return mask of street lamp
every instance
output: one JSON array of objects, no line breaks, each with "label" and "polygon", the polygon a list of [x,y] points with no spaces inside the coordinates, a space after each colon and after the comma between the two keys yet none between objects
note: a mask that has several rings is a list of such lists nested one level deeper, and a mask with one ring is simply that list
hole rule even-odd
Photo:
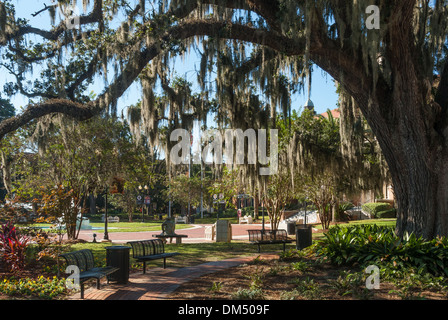
[{"label": "street lamp", "polygon": [[[142,222],[144,222],[144,219],[143,206],[147,205],[146,201],[147,199],[146,200],[146,196],[148,193],[149,187],[146,185],[145,184],[143,188],[140,184],[138,188],[141,193],[143,189],[145,190],[144,195],[144,197],[142,207]],[[147,206],[146,208],[148,208]]]},{"label": "street lamp", "polygon": [[110,242],[108,235],[108,208],[107,204],[108,200],[108,187],[106,187],[105,200],[105,214],[104,219],[105,217],[105,223],[104,234],[102,242]]}]

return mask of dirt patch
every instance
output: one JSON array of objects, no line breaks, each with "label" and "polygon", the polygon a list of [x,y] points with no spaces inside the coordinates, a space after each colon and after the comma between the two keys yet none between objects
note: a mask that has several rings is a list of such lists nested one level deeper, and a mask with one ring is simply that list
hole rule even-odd
[{"label": "dirt patch", "polygon": [[371,290],[366,288],[366,276],[356,278],[356,272],[346,268],[336,267],[323,263],[317,263],[313,257],[305,259],[282,261],[278,259],[264,260],[256,259],[253,263],[245,264],[222,271],[206,275],[182,285],[167,298],[178,300],[228,300],[232,299],[245,300],[251,299],[278,300],[389,300],[414,299],[447,300],[447,292],[434,290],[405,290],[386,282],[380,282],[380,289]]}]

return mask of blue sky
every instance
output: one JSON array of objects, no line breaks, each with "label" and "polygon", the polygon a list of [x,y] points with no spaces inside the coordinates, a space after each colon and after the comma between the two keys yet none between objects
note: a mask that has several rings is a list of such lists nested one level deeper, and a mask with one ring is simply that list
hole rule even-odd
[{"label": "blue sky", "polygon": [[[315,106],[316,113],[322,113],[329,109],[335,109],[338,97],[332,78],[324,73],[321,69],[314,67],[311,92],[311,99]],[[44,4],[50,5],[52,0],[16,0],[12,2],[16,5],[17,16],[23,17],[30,20],[30,24],[40,28],[50,29],[50,22],[48,12],[44,12],[36,17],[32,17],[32,13],[44,8]],[[186,74],[187,80],[194,83],[196,78],[195,69],[191,58],[176,62],[176,72],[180,75]],[[118,102],[118,110],[135,103],[139,100],[141,95],[138,85],[134,85],[122,96]],[[307,99],[307,92],[299,94],[295,94],[292,98],[292,108],[298,110],[304,105]],[[18,111],[21,107],[26,106],[28,102],[26,98],[18,94],[10,99]],[[13,77],[7,75],[5,70],[1,69],[2,75],[0,82],[0,88],[2,88],[4,83],[8,81],[12,81]],[[103,80],[99,79],[98,84],[92,88],[97,94],[101,93],[104,84]],[[79,10],[82,11],[82,1],[78,1]],[[39,74],[36,70],[34,77]]]}]

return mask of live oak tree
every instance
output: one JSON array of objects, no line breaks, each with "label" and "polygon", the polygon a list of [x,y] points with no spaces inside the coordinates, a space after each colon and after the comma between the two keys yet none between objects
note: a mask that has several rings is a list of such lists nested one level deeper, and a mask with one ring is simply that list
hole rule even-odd
[{"label": "live oak tree", "polygon": [[[285,115],[290,111],[290,92],[302,86],[313,63],[333,77],[361,111],[377,140],[389,168],[398,207],[397,231],[399,235],[410,231],[427,238],[448,234],[448,67],[446,57],[448,5],[442,0],[353,1],[331,0],[176,0],[147,1],[83,0],[84,12],[78,20],[79,28],[68,29],[65,21],[57,21],[48,31],[28,24],[25,19],[17,17],[11,1],[0,1],[0,44],[2,48],[2,65],[17,80],[4,87],[7,94],[21,93],[33,100],[21,114],[0,123],[0,138],[29,122],[48,114],[60,113],[82,121],[102,112],[115,112],[117,99],[137,80],[143,87],[141,126],[156,130],[158,121],[178,119],[176,126],[190,127],[192,117],[204,119],[208,111],[216,111],[219,123],[228,122],[243,129],[249,126],[256,129],[271,126],[279,109]],[[195,100],[189,91],[173,88],[171,62],[177,55],[190,51],[196,52],[201,56],[197,73],[201,91]],[[86,94],[86,88],[100,74],[108,78],[103,91],[93,98]],[[41,15],[48,11],[52,18],[57,7],[69,7],[68,1],[57,1],[56,5],[46,6],[34,14]],[[42,78],[28,83],[29,71],[39,63],[42,67]],[[155,92],[160,87],[167,97],[166,102],[158,105]],[[26,42],[32,35],[41,38],[39,43]],[[216,103],[212,105],[205,103],[213,99]]]},{"label": "live oak tree", "polygon": [[[133,142],[129,129],[125,123],[109,118],[95,117],[81,123],[68,119],[64,121],[62,126],[50,126],[44,134],[37,128],[29,128],[29,133],[25,130],[21,133],[23,137],[20,150],[11,149],[10,155],[14,160],[14,166],[11,170],[10,176],[15,177],[10,186],[11,190],[10,198],[18,197],[27,202],[34,202],[38,204],[43,215],[54,217],[65,225],[68,239],[76,239],[78,235],[80,226],[77,222],[88,210],[89,195],[101,195],[107,192],[112,192],[114,181],[121,180],[132,186],[138,183],[137,179],[145,179],[150,180],[152,173],[148,170],[142,171],[152,163],[146,156],[145,149]],[[45,142],[41,142],[41,134],[45,136]],[[135,189],[133,198],[135,202]],[[133,166],[139,162],[139,166]]]}]

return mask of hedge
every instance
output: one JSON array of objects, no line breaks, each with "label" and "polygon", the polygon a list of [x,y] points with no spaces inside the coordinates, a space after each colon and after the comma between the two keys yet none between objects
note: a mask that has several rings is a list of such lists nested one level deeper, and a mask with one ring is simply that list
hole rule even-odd
[{"label": "hedge", "polygon": [[389,209],[384,211],[379,211],[377,214],[377,218],[395,218],[396,216],[396,209],[394,208]]},{"label": "hedge", "polygon": [[[362,210],[363,210],[368,213],[373,217],[376,218],[381,218],[379,214],[381,211],[381,215],[387,214],[385,215],[392,214],[389,212],[392,208],[393,209],[390,204],[386,203],[378,202],[374,203],[366,203],[362,206]],[[384,213],[384,212],[388,212],[389,213]],[[383,218],[385,218],[384,215]]]}]

